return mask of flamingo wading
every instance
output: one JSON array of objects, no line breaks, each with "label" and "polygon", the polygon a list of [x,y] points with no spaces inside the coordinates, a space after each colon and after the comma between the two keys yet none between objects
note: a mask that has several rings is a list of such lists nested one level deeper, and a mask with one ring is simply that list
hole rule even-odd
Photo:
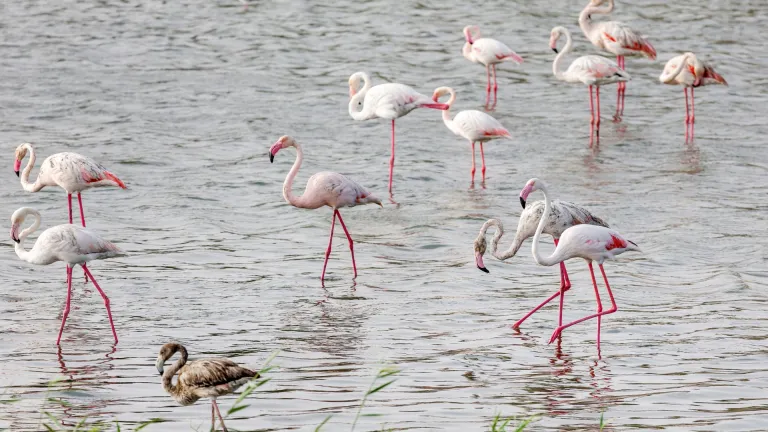
[{"label": "flamingo wading", "polygon": [[[202,398],[211,398],[211,413],[212,429],[215,430],[215,413],[219,418],[223,431],[227,431],[216,401],[218,397],[233,393],[243,385],[252,380],[260,377],[258,372],[239,366],[231,360],[224,358],[208,358],[188,362],[188,354],[186,349],[183,345],[176,343],[166,343],[160,350],[155,366],[162,377],[162,383],[164,390],[172,396],[175,401],[184,406],[190,405]],[[178,352],[180,353],[180,358],[169,369],[164,369],[165,362]],[[173,377],[178,374],[176,384],[172,383]]]},{"label": "flamingo wading", "polygon": [[[464,27],[463,32],[465,39],[465,43],[462,48],[462,54],[467,60],[484,65],[486,69],[487,80],[486,93],[486,106],[491,105],[491,88],[493,88],[493,94],[494,106],[497,99],[497,92],[498,86],[496,74],[496,65],[506,61],[511,61],[519,64],[523,63],[523,58],[510,49],[507,45],[495,39],[480,37],[480,30],[478,26],[473,25]],[[491,82],[493,79],[493,87]]]},{"label": "flamingo wading", "polygon": [[481,169],[483,181],[485,181],[486,168],[484,156],[483,144],[493,139],[504,138],[511,139],[511,134],[500,122],[491,116],[483,112],[476,110],[465,110],[458,113],[452,118],[449,111],[456,99],[456,94],[453,88],[446,87],[438,87],[433,94],[433,101],[438,102],[439,98],[450,93],[450,98],[447,104],[449,109],[442,112],[443,120],[447,128],[455,134],[466,139],[471,143],[472,151],[472,161],[471,174],[472,180],[474,183],[475,167],[475,142],[479,143],[482,163]]},{"label": "flamingo wading", "polygon": [[[615,313],[618,309],[606,275],[603,266],[604,260],[609,259],[613,260],[618,255],[627,251],[641,251],[636,243],[626,239],[618,232],[607,227],[587,224],[576,225],[566,229],[561,236],[553,254],[547,257],[540,254],[538,247],[541,234],[549,218],[552,207],[547,188],[545,183],[537,178],[533,178],[527,182],[520,194],[521,205],[525,207],[528,196],[539,189],[544,195],[545,199],[544,210],[533,238],[532,253],[535,260],[538,264],[545,266],[551,266],[572,258],[582,258],[586,260],[591,274],[597,303],[597,313],[585,317],[564,325],[559,325],[553,333],[549,343],[553,342],[561,333],[565,329],[579,323],[590,319],[597,318],[597,348],[600,352],[600,339],[601,317],[605,315]],[[612,306],[607,311],[603,310],[592,264],[593,260],[597,262],[601,271]]]},{"label": "flamingo wading", "polygon": [[381,205],[381,201],[358,183],[341,174],[334,172],[319,172],[309,178],[304,193],[298,197],[293,194],[292,189],[293,182],[303,161],[303,152],[301,147],[291,136],[282,136],[270,149],[269,154],[270,162],[274,161],[275,155],[282,149],[294,147],[298,155],[284,182],[283,189],[283,195],[286,201],[295,207],[310,209],[315,209],[325,206],[331,207],[333,211],[333,216],[328,247],[326,251],[324,265],[320,280],[323,281],[331,249],[335,224],[337,217],[347,237],[352,258],[354,277],[357,277],[353,240],[349,233],[338,208],[351,207],[372,203]]},{"label": "flamingo wading", "polygon": [[[564,56],[572,50],[572,39],[571,34],[565,27],[559,26],[552,29],[550,40],[550,48],[557,54],[552,66],[555,77],[559,80],[571,83],[580,82],[586,84],[589,88],[591,117],[590,124],[594,125],[597,135],[599,135],[600,115],[600,101],[599,94],[600,86],[621,82],[629,81],[631,78],[628,73],[618,67],[616,63],[604,57],[593,55],[582,56],[573,61],[566,71],[560,71],[560,64]],[[562,51],[558,53],[557,42],[563,34],[566,39],[566,43]],[[593,103],[593,87],[595,87],[596,110]]]},{"label": "flamingo wading", "polygon": [[[690,136],[693,137],[693,132],[695,119],[694,112],[694,88],[706,85],[720,84],[728,86],[726,80],[719,74],[714,69],[711,65],[698,59],[696,55],[691,52],[673,57],[667,62],[663,71],[659,78],[661,83],[675,85],[682,85],[684,90],[686,113],[685,121],[686,129],[686,139],[689,135],[689,124],[690,126]],[[688,100],[688,91],[690,87],[690,106]]]},{"label": "flamingo wading", "polygon": [[395,119],[405,115],[417,108],[428,108],[442,110],[448,109],[448,105],[436,103],[427,96],[417,92],[412,88],[403,84],[393,83],[380,84],[372,87],[370,76],[364,72],[357,72],[349,77],[349,88],[350,100],[348,108],[350,116],[355,120],[367,120],[377,118],[391,119],[391,154],[389,168],[389,181],[388,186],[390,194],[392,193],[393,172],[395,157]]},{"label": "flamingo wading", "polygon": [[[493,226],[497,229],[491,241],[490,250],[491,255],[497,259],[503,261],[515,256],[525,240],[534,236],[538,224],[544,212],[545,203],[540,200],[526,206],[520,216],[514,239],[508,250],[500,254],[497,251],[499,242],[504,234],[504,227],[499,219],[491,219],[484,223],[474,243],[476,265],[480,270],[489,273],[483,262],[483,256],[487,247],[485,235],[488,229]],[[565,230],[576,225],[587,224],[608,227],[607,223],[595,216],[585,208],[569,202],[555,200],[551,203],[552,209],[545,223],[543,233],[553,236],[556,247],[560,238]],[[560,289],[513,324],[512,328],[518,329],[525,320],[555,298],[560,297],[558,325],[562,325],[562,317],[565,292],[570,289],[571,285],[564,262],[560,262]]]},{"label": "flamingo wading", "polygon": [[[72,271],[74,266],[79,264],[103,298],[115,342],[118,342],[110,307],[110,301],[89,270],[86,264],[90,260],[111,258],[125,255],[122,251],[116,246],[90,230],[71,224],[63,224],[46,229],[37,239],[31,250],[27,251],[24,247],[25,238],[39,228],[41,221],[41,216],[36,210],[26,207],[15,210],[11,218],[12,225],[10,235],[15,244],[15,252],[19,258],[30,263],[40,265],[48,265],[61,260],[67,264],[67,299],[57,340],[57,345],[59,345],[66,320],[70,310],[72,287]],[[19,232],[22,224],[27,216],[32,216],[35,220],[31,226]]]},{"label": "flamingo wading", "polygon": [[[579,15],[579,25],[586,37],[598,48],[616,55],[618,67],[625,71],[625,56],[645,56],[655,61],[656,52],[650,42],[628,26],[620,22],[615,21],[593,22],[591,14],[610,14],[614,8],[614,0],[608,0],[608,7],[604,8],[599,7],[607,0],[592,0]],[[615,120],[619,121],[623,115],[626,87],[626,83],[618,83],[617,94],[617,103]]]}]

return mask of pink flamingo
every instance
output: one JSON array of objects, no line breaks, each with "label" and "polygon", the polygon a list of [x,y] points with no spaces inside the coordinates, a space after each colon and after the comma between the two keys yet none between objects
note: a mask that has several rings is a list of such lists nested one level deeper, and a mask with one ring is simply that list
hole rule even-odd
[{"label": "pink flamingo", "polygon": [[352,207],[372,203],[382,205],[380,200],[358,183],[341,174],[334,172],[322,172],[314,174],[308,181],[303,195],[297,198],[292,191],[293,181],[303,161],[303,154],[301,146],[290,136],[281,136],[269,151],[270,162],[274,161],[274,156],[283,148],[294,147],[298,155],[284,182],[283,189],[283,195],[286,201],[295,207],[313,209],[328,206],[333,209],[333,216],[328,247],[326,251],[321,281],[323,281],[331,249],[335,224],[337,217],[347,237],[352,258],[354,277],[357,277],[357,273],[354,252],[353,241],[338,209],[344,207]]},{"label": "pink flamingo", "polygon": [[[15,252],[19,258],[30,263],[40,265],[48,265],[61,260],[67,264],[67,283],[68,289],[66,303],[56,344],[59,345],[64,326],[70,310],[72,277],[72,270],[74,266],[79,264],[96,288],[102,297],[107,311],[115,343],[118,341],[112,317],[109,300],[85,264],[90,260],[111,258],[125,255],[116,246],[90,230],[71,224],[58,225],[47,229],[41,233],[31,250],[27,251],[24,247],[23,243],[27,236],[39,228],[41,221],[40,213],[26,206],[15,211],[10,219],[12,224],[10,235],[15,242]],[[33,224],[19,233],[20,228],[28,215],[33,216],[35,220]]]},{"label": "pink flamingo", "polygon": [[[501,261],[514,257],[526,239],[534,236],[538,224],[544,211],[545,203],[541,201],[537,201],[530,205],[523,205],[524,209],[520,216],[516,233],[512,244],[507,251],[500,254],[497,251],[499,241],[504,234],[504,227],[499,219],[491,219],[484,223],[474,243],[476,265],[483,272],[489,273],[483,262],[483,256],[486,250],[486,232],[492,226],[496,226],[496,232],[491,241],[490,251],[492,256]],[[585,208],[569,202],[554,200],[552,204],[553,210],[546,221],[543,232],[552,236],[556,247],[565,229],[582,224],[587,224],[608,227],[607,223],[595,216]],[[560,262],[560,289],[512,325],[512,329],[518,329],[525,320],[555,298],[560,296],[559,315],[558,325],[562,325],[562,313],[565,292],[570,289],[571,285],[564,262]]]},{"label": "pink flamingo", "polygon": [[[566,36],[566,43],[563,49],[556,57],[553,63],[553,73],[557,79],[570,83],[581,82],[587,85],[589,89],[591,117],[590,124],[594,126],[597,135],[599,136],[600,112],[599,87],[604,85],[627,81],[631,79],[630,75],[619,67],[612,61],[604,57],[593,55],[582,56],[573,61],[565,72],[561,71],[559,66],[564,56],[572,50],[572,39],[571,34],[566,28],[559,26],[552,29],[550,40],[550,48],[557,54],[557,42],[561,35]],[[593,104],[593,85],[596,89],[596,111]]]},{"label": "pink flamingo", "polygon": [[[372,87],[369,75],[364,72],[358,72],[350,76],[349,83],[350,102],[348,107],[350,116],[356,120],[367,120],[375,118],[391,119],[391,154],[389,170],[389,192],[392,193],[392,183],[395,154],[395,119],[403,116],[417,108],[427,108],[443,110],[449,109],[447,105],[435,103],[428,97],[403,84],[393,83],[380,84]],[[364,85],[360,87],[361,80]]]},{"label": "pink flamingo", "polygon": [[496,64],[508,61],[512,61],[519,64],[523,63],[523,58],[518,55],[502,42],[491,38],[481,38],[479,26],[466,26],[463,30],[465,38],[465,43],[462,49],[463,56],[474,63],[485,65],[487,77],[486,98],[486,107],[491,104],[490,94],[491,88],[491,74],[493,77],[493,83],[494,105],[497,100],[497,91]]},{"label": "pink flamingo", "polygon": [[[539,265],[551,266],[572,258],[582,258],[586,260],[592,277],[597,303],[597,313],[557,327],[548,343],[552,343],[561,333],[565,329],[581,322],[594,318],[598,318],[597,335],[597,347],[599,353],[600,347],[600,339],[601,317],[617,311],[617,306],[603,267],[603,262],[607,259],[613,260],[618,255],[627,251],[641,251],[636,243],[626,239],[616,231],[603,226],[585,224],[577,225],[567,228],[562,234],[554,252],[548,257],[541,255],[538,248],[540,236],[549,218],[552,207],[548,194],[547,185],[536,177],[527,182],[520,194],[520,201],[524,208],[528,196],[533,192],[539,190],[543,193],[545,198],[544,210],[533,239],[532,251],[534,258]],[[612,307],[604,312],[603,310],[592,264],[593,260],[598,263],[609,295]]]},{"label": "pink flamingo", "polygon": [[[728,85],[725,79],[715,71],[712,66],[698,59],[695,54],[691,52],[673,57],[667,62],[663,71],[659,78],[662,83],[667,84],[677,84],[683,86],[686,106],[686,115],[685,119],[686,129],[686,141],[689,136],[689,130],[688,125],[690,125],[690,137],[693,138],[694,126],[695,119],[694,112],[694,88],[706,85],[719,84]],[[690,109],[688,102],[688,91],[689,87],[691,92],[690,103]]]},{"label": "pink flamingo", "polygon": [[482,173],[483,181],[485,181],[486,167],[484,157],[484,153],[483,144],[493,139],[504,138],[511,139],[511,134],[500,122],[491,116],[483,112],[475,110],[465,110],[458,113],[451,119],[449,111],[456,99],[456,94],[454,89],[447,87],[438,87],[433,94],[433,101],[438,102],[440,97],[450,93],[450,98],[446,105],[450,108],[442,112],[443,120],[448,129],[457,135],[466,139],[471,143],[472,149],[472,165],[471,172],[472,180],[474,183],[475,167],[475,143],[479,141],[482,163]]},{"label": "pink flamingo", "polygon": [[[579,16],[579,24],[586,37],[597,47],[617,56],[617,65],[625,71],[625,56],[646,56],[652,60],[656,59],[656,51],[650,43],[631,28],[620,22],[612,21],[593,23],[591,19],[591,14],[610,14],[614,8],[614,0],[607,0],[609,4],[607,8],[599,8],[606,0],[591,0]],[[617,107],[614,119],[619,122],[623,113],[626,88],[626,83],[619,83],[617,90]]]}]

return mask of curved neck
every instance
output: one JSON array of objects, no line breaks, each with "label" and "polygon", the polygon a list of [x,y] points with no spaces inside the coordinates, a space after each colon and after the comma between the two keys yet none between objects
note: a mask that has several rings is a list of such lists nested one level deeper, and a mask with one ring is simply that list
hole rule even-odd
[{"label": "curved neck", "polygon": [[661,81],[666,84],[672,83],[678,76],[686,66],[690,58],[690,54],[685,54],[682,59],[680,63],[673,71],[666,75],[662,74]]},{"label": "curved neck", "polygon": [[188,357],[188,353],[184,346],[178,344],[178,349],[171,354],[171,357],[176,351],[180,352],[180,359],[175,362],[172,366],[164,371],[162,378],[162,384],[164,389],[171,394],[177,394],[180,390],[179,385],[173,385],[172,379],[181,368],[186,364]]},{"label": "curved neck", "polygon": [[448,109],[442,111],[442,116],[444,123],[448,128],[449,130],[453,131],[454,129],[453,124],[453,120],[449,112],[452,106],[456,99],[456,94],[453,89],[449,89],[450,98],[446,104],[448,105]]},{"label": "curved neck", "polygon": [[[36,160],[36,156],[34,148],[28,144],[24,144],[24,148],[26,149],[29,154],[29,161],[20,176],[20,181],[22,186],[25,191],[30,192],[36,192],[43,188],[38,183],[38,181],[34,183],[29,183],[29,177],[34,166]],[[38,179],[39,181],[39,173],[38,175]]]},{"label": "curved neck", "polygon": [[23,230],[18,236],[19,242],[15,244],[14,248],[16,253],[19,258],[25,261],[29,262],[34,261],[34,245],[32,251],[28,251],[24,248],[24,244],[26,237],[36,231],[39,227],[41,223],[41,217],[39,213],[31,213],[35,220],[31,226]]},{"label": "curved neck", "polygon": [[613,11],[614,7],[614,0],[608,0],[608,7],[604,8],[599,7],[594,5],[590,2],[581,12],[579,18],[579,25],[582,30],[585,34],[591,33],[593,29],[593,24],[591,18],[591,14],[602,14],[604,15],[609,14]]},{"label": "curved neck", "polygon": [[560,69],[560,64],[565,55],[572,50],[572,38],[570,32],[566,31],[562,32],[566,39],[565,45],[562,50],[558,54],[553,62],[553,73],[557,79],[561,80],[565,80],[565,74]]},{"label": "curved neck", "polygon": [[522,240],[518,238],[517,232],[513,243],[505,253],[500,254],[497,252],[499,243],[503,235],[505,234],[503,226],[499,220],[495,219],[490,219],[481,227],[480,236],[484,237],[488,229],[492,226],[496,226],[496,232],[491,241],[490,248],[490,252],[493,257],[501,261],[514,257],[522,244]]},{"label": "curved neck", "polygon": [[541,256],[538,248],[540,236],[548,219],[550,213],[551,207],[550,199],[546,187],[541,183],[538,188],[545,195],[545,206],[533,239],[532,253],[534,258],[539,265],[551,266],[559,262],[555,257],[557,250],[551,256],[547,257]]},{"label": "curved neck", "polygon": [[301,166],[303,159],[303,152],[300,143],[295,143],[296,154],[296,159],[283,184],[283,196],[287,202],[296,207],[303,207],[303,196],[299,197],[295,196],[292,191],[292,184]]},{"label": "curved neck", "polygon": [[350,98],[348,109],[350,116],[355,120],[368,120],[371,116],[369,112],[366,111],[371,109],[364,105],[360,111],[357,110],[358,105],[364,103],[365,96],[371,87],[371,82],[369,77],[365,74],[361,74],[361,78],[363,82],[363,87]]},{"label": "curved neck", "polygon": [[472,46],[469,42],[465,42],[462,49],[462,53],[465,58],[469,60],[474,62],[471,51],[472,51]]}]

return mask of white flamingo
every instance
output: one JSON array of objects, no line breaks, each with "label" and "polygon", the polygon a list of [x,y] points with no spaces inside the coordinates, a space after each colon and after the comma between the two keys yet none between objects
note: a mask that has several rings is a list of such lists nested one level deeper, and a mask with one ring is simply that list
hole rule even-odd
[{"label": "white flamingo", "polygon": [[[520,216],[513,243],[506,252],[501,253],[497,252],[499,242],[504,233],[504,227],[499,219],[491,219],[484,223],[474,243],[475,257],[477,267],[484,272],[489,273],[482,260],[487,246],[485,237],[488,229],[492,226],[496,226],[496,231],[491,241],[490,248],[491,255],[497,259],[503,261],[515,256],[525,240],[534,236],[538,224],[544,211],[545,201],[537,201],[529,205],[523,205],[524,209]],[[552,209],[545,223],[543,233],[553,236],[556,247],[560,238],[565,230],[576,225],[587,224],[608,227],[608,224],[583,207],[569,202],[555,200],[551,203]],[[560,262],[560,289],[513,324],[512,328],[518,329],[525,320],[556,297],[560,296],[559,315],[558,325],[562,325],[562,316],[564,297],[565,292],[570,289],[571,285],[564,262]],[[521,197],[521,204],[524,202]]]},{"label": "white flamingo", "polygon": [[[690,135],[693,136],[693,126],[695,121],[694,110],[694,88],[707,85],[719,84],[728,86],[726,80],[719,74],[714,69],[711,65],[697,58],[693,52],[688,52],[671,58],[667,63],[659,79],[663,84],[682,85],[684,89],[686,112],[685,122],[686,126],[686,138],[689,134],[688,124],[690,124]],[[688,101],[688,88],[691,94],[690,99],[690,107]]]},{"label": "white flamingo", "polygon": [[[606,0],[592,0],[579,15],[579,24],[586,37],[598,48],[609,52],[617,56],[618,67],[625,71],[625,56],[644,56],[654,60],[656,56],[656,52],[651,43],[630,27],[620,22],[614,21],[592,22],[591,14],[610,14],[614,8],[614,0],[608,0],[608,8],[599,8]],[[617,90],[617,105],[615,119],[620,120],[623,113],[626,88],[626,83],[619,83]]]},{"label": "white flamingo", "polygon": [[[606,259],[614,260],[617,255],[627,251],[641,251],[635,242],[625,239],[619,232],[603,226],[584,224],[572,226],[563,232],[553,253],[548,257],[541,255],[538,248],[540,236],[548,219],[552,208],[546,184],[538,179],[534,178],[529,180],[520,194],[521,203],[524,208],[528,196],[533,192],[539,190],[545,195],[545,201],[544,212],[533,238],[532,251],[534,258],[538,264],[545,266],[551,266],[572,258],[582,258],[587,261],[594,287],[597,304],[597,313],[557,327],[548,343],[553,342],[561,333],[564,329],[589,319],[598,318],[597,333],[597,347],[600,352],[600,338],[601,316],[617,312],[617,306],[602,265]],[[603,276],[612,306],[609,310],[603,311],[592,265],[593,260],[597,262]]]},{"label": "white flamingo", "polygon": [[[563,34],[567,40],[563,49],[556,57],[553,63],[553,73],[557,79],[571,83],[581,82],[589,87],[591,117],[590,124],[594,125],[599,136],[600,110],[599,92],[600,86],[628,81],[631,79],[628,73],[618,67],[616,63],[604,57],[593,55],[582,56],[573,61],[566,71],[560,71],[560,64],[564,56],[572,50],[572,39],[571,34],[565,27],[557,26],[551,30],[550,48],[558,54],[557,42]],[[596,111],[593,104],[593,85],[596,90]]]},{"label": "white flamingo", "polygon": [[[11,218],[12,225],[10,235],[15,242],[15,252],[19,258],[30,263],[40,265],[48,265],[61,260],[67,264],[67,299],[57,340],[59,345],[65,323],[70,310],[72,275],[72,270],[75,265],[80,265],[102,297],[107,311],[115,343],[118,341],[112,317],[109,300],[87,267],[86,263],[92,260],[124,256],[123,252],[114,245],[88,229],[71,224],[58,225],[47,229],[40,234],[31,250],[27,251],[24,247],[25,238],[39,228],[41,221],[41,216],[35,209],[23,207],[14,212]],[[21,225],[30,214],[35,220],[31,226],[19,232]]]},{"label": "white flamingo", "polygon": [[471,171],[472,181],[474,181],[475,170],[475,143],[479,142],[482,162],[482,173],[483,181],[485,181],[486,167],[484,157],[484,151],[483,144],[489,140],[503,138],[511,139],[511,134],[500,122],[493,117],[483,112],[476,110],[467,110],[461,111],[452,118],[449,111],[456,99],[456,94],[454,89],[447,87],[438,87],[433,94],[433,101],[438,102],[440,97],[450,94],[450,98],[447,103],[449,109],[442,111],[443,120],[448,129],[457,135],[466,139],[471,143],[472,149],[472,164]]},{"label": "white flamingo", "polygon": [[[364,72],[357,72],[349,77],[349,88],[350,100],[348,108],[350,116],[355,120],[367,120],[377,118],[391,119],[391,154],[389,172],[389,192],[392,193],[392,182],[395,153],[395,119],[403,116],[417,108],[429,108],[443,110],[449,109],[447,105],[435,103],[427,96],[419,93],[409,86],[396,83],[388,83],[372,86],[370,76]],[[363,84],[360,88],[361,80]]]},{"label": "white flamingo", "polygon": [[281,136],[270,149],[269,154],[270,162],[273,162],[275,155],[282,149],[292,147],[296,149],[297,155],[296,159],[284,182],[283,189],[284,199],[294,207],[312,209],[327,206],[333,208],[333,216],[328,247],[326,251],[321,281],[323,281],[332,245],[335,222],[337,217],[347,237],[352,258],[354,277],[357,277],[357,273],[354,252],[353,241],[349,233],[338,209],[344,207],[352,207],[372,203],[381,205],[381,201],[358,183],[341,174],[334,172],[319,172],[310,177],[304,192],[299,198],[292,193],[292,185],[304,158],[301,146],[291,136]]},{"label": "white flamingo", "polygon": [[486,98],[486,105],[490,105],[491,75],[493,79],[494,102],[497,100],[497,88],[496,65],[506,61],[511,61],[519,64],[523,63],[523,58],[510,49],[507,45],[495,39],[480,37],[480,30],[478,26],[474,25],[464,27],[465,44],[462,49],[463,56],[474,63],[485,65],[487,77]]}]

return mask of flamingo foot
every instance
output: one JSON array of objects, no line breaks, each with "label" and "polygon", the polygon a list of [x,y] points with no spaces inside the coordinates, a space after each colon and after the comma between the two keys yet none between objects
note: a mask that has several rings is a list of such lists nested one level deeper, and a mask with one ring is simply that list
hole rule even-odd
[{"label": "flamingo foot", "polygon": [[557,338],[561,336],[562,330],[564,330],[564,327],[562,326],[558,327],[557,327],[553,333],[552,336],[549,341],[548,344],[550,344],[556,340]]}]

